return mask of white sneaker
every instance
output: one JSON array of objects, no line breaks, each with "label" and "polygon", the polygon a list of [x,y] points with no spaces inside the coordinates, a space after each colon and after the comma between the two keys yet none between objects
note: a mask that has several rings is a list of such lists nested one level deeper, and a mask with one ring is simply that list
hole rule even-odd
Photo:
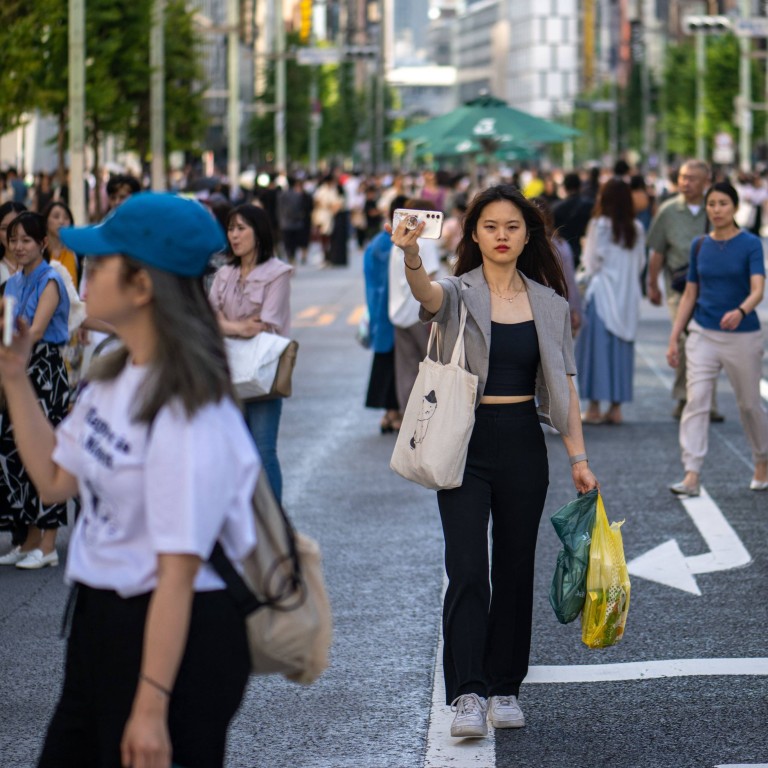
[{"label": "white sneaker", "polygon": [[479,738],[487,736],[488,732],[486,717],[487,704],[486,699],[475,694],[466,694],[458,697],[451,703],[451,709],[456,712],[450,731],[451,737],[464,738]]},{"label": "white sneaker", "polygon": [[20,546],[16,546],[3,556],[0,556],[0,566],[8,566],[15,565],[26,557],[28,553],[22,552]]},{"label": "white sneaker", "polygon": [[16,568],[21,569],[30,570],[41,569],[47,566],[55,567],[59,565],[59,559],[56,550],[46,555],[39,549],[34,549],[27,553],[25,557],[16,563]]},{"label": "white sneaker", "polygon": [[525,721],[523,713],[516,696],[492,696],[489,701],[488,712],[488,718],[491,724],[495,728],[519,728],[525,726]]}]

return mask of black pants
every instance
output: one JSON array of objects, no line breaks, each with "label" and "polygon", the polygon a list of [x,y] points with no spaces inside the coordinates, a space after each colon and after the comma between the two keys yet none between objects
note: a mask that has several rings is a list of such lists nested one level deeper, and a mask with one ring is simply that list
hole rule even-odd
[{"label": "black pants", "polygon": [[[458,696],[472,692],[484,697],[496,695],[518,695],[521,682],[527,674],[531,636],[534,566],[537,533],[549,483],[546,444],[533,401],[516,404],[478,406],[462,486],[437,492],[445,540],[445,562],[449,581],[443,611],[444,654],[443,658],[447,704]],[[492,547],[489,585],[488,518],[492,516]]]},{"label": "black pants", "polygon": [[[119,746],[136,690],[141,661],[144,626],[150,594],[124,599],[115,593],[81,586],[78,593],[67,650],[65,676],[61,697],[51,721],[38,768],[121,768]],[[216,768],[223,766],[227,726],[238,709],[247,682],[250,666],[244,622],[226,591],[195,593],[188,640],[170,702],[169,723],[173,763],[184,768]]]}]

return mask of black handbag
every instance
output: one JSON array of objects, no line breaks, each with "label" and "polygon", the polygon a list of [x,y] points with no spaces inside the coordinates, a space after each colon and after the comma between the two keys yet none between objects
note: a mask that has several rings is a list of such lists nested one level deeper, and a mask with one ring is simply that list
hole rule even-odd
[{"label": "black handbag", "polygon": [[[670,276],[670,285],[673,291],[680,293],[683,293],[685,289],[690,265],[686,264],[687,265],[671,271]],[[697,258],[706,235],[702,235],[697,239],[695,249],[695,254]]]}]

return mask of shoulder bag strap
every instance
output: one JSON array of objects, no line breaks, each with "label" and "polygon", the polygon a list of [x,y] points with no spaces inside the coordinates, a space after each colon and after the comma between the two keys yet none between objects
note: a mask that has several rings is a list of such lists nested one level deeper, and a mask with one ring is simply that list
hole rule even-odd
[{"label": "shoulder bag strap", "polygon": [[451,358],[451,364],[466,368],[465,347],[464,333],[466,324],[467,312],[466,304],[460,300],[460,320],[457,339],[456,340]]}]

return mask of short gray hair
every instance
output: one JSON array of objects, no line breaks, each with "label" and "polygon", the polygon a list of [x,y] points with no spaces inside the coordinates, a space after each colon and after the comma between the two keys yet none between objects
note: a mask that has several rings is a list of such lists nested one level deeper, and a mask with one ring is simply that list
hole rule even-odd
[{"label": "short gray hair", "polygon": [[709,165],[704,161],[695,158],[686,160],[681,166],[681,169],[686,166],[694,170],[701,171],[708,181],[711,177],[711,170]]}]

